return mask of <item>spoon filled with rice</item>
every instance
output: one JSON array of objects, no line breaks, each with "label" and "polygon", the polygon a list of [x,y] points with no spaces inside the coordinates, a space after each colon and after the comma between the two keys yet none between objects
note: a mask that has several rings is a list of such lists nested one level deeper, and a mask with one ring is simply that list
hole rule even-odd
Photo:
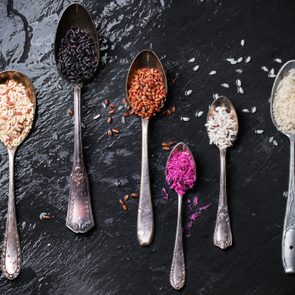
[{"label": "spoon filled with rice", "polygon": [[219,96],[212,104],[209,109],[205,126],[206,126],[210,143],[215,145],[219,148],[220,154],[220,187],[218,207],[215,228],[213,238],[214,245],[222,249],[225,249],[232,245],[232,234],[231,230],[226,187],[226,153],[228,148],[232,146],[237,137],[238,131],[238,118],[234,107],[228,98],[224,96]]},{"label": "spoon filled with rice", "polygon": [[282,259],[285,273],[295,273],[295,155],[295,79],[295,60],[291,60],[284,64],[278,73],[273,86],[271,96],[271,104],[270,108],[271,112],[271,116],[273,123],[277,129],[288,137],[290,141],[290,155],[289,182],[287,203],[284,222],[282,241]]}]

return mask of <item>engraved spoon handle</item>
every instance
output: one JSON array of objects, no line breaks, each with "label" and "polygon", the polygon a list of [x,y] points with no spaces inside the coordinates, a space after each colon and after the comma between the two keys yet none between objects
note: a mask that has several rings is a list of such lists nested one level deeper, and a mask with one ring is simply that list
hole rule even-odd
[{"label": "engraved spoon handle", "polygon": [[283,232],[282,243],[282,257],[284,269],[286,273],[295,273],[295,173],[295,167],[294,152],[295,146],[294,137],[290,137],[290,159],[289,176],[289,180],[288,195],[285,215]]},{"label": "engraved spoon handle", "polygon": [[75,84],[74,89],[74,121],[75,125],[74,130],[74,156],[72,172],[70,178],[70,185],[69,194],[67,215],[66,220],[66,226],[74,232],[77,233],[85,233],[94,226],[94,222],[92,210],[90,197],[89,182],[86,169],[84,163],[83,157],[83,153],[81,129],[81,86]]},{"label": "engraved spoon handle", "polygon": [[170,283],[174,289],[178,290],[180,289],[184,286],[185,280],[185,265],[183,247],[182,221],[182,196],[178,194],[178,210],[177,225],[175,243],[173,256],[170,274]]},{"label": "engraved spoon handle", "polygon": [[225,249],[232,245],[232,234],[230,224],[230,220],[229,216],[227,200],[226,185],[226,149],[221,149],[220,152],[220,188],[219,201],[216,221],[213,240],[215,245],[221,249]]},{"label": "engraved spoon handle", "polygon": [[8,149],[9,161],[9,183],[8,206],[6,228],[4,236],[3,250],[2,255],[2,272],[6,278],[12,280],[16,278],[20,274],[21,252],[19,238],[17,228],[16,214],[15,205],[14,182],[14,163],[15,149]]},{"label": "engraved spoon handle", "polygon": [[145,118],[142,118],[142,150],[141,177],[140,194],[138,211],[137,222],[137,234],[139,242],[141,246],[147,246],[152,243],[154,226],[153,221],[153,212],[151,195],[150,182],[149,172],[148,151],[148,127],[149,119]]}]

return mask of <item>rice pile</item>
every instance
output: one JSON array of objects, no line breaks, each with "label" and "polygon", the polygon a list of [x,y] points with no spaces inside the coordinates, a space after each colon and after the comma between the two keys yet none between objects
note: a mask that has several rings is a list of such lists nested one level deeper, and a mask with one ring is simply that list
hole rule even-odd
[{"label": "rice pile", "polygon": [[9,80],[4,84],[0,84],[0,139],[4,144],[6,146],[10,148],[18,146],[22,142],[29,132],[31,128],[32,123],[34,116],[34,106],[32,102],[31,102],[24,85],[14,80]]},{"label": "rice pile", "polygon": [[295,71],[293,68],[288,74],[288,75],[281,80],[278,86],[277,92],[275,93],[273,101],[273,115],[276,122],[279,130],[285,133],[295,133]]},{"label": "rice pile", "polygon": [[170,189],[174,189],[177,193],[183,196],[188,189],[192,188],[196,180],[196,169],[194,161],[191,154],[187,151],[175,151],[171,156],[168,162],[167,167],[167,174],[166,179],[170,187]]},{"label": "rice pile", "polygon": [[216,144],[220,149],[224,149],[231,146],[233,142],[236,138],[238,132],[236,126],[235,122],[232,118],[231,114],[227,112],[226,107],[216,107],[214,112],[212,116],[208,120],[208,121],[205,125],[207,128],[210,144]]}]

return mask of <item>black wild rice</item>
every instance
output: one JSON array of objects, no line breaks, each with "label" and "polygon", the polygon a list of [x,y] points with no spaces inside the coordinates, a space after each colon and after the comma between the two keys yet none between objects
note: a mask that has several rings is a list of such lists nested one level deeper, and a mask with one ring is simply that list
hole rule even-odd
[{"label": "black wild rice", "polygon": [[97,68],[97,61],[96,59],[94,43],[89,34],[85,31],[78,27],[72,27],[67,33],[65,37],[61,40],[61,44],[58,53],[58,66],[61,72],[67,79],[73,83],[80,83],[91,78],[94,74]]}]

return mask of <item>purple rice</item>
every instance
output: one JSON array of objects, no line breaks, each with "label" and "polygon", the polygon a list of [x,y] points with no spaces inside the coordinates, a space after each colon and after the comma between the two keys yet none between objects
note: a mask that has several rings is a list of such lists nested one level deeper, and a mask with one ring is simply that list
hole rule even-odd
[{"label": "purple rice", "polygon": [[61,40],[61,44],[58,53],[58,67],[61,72],[70,82],[78,84],[84,81],[92,78],[98,66],[98,62],[96,58],[95,49],[94,43],[89,34],[85,31],[78,27],[72,27],[67,33],[65,37]]}]

